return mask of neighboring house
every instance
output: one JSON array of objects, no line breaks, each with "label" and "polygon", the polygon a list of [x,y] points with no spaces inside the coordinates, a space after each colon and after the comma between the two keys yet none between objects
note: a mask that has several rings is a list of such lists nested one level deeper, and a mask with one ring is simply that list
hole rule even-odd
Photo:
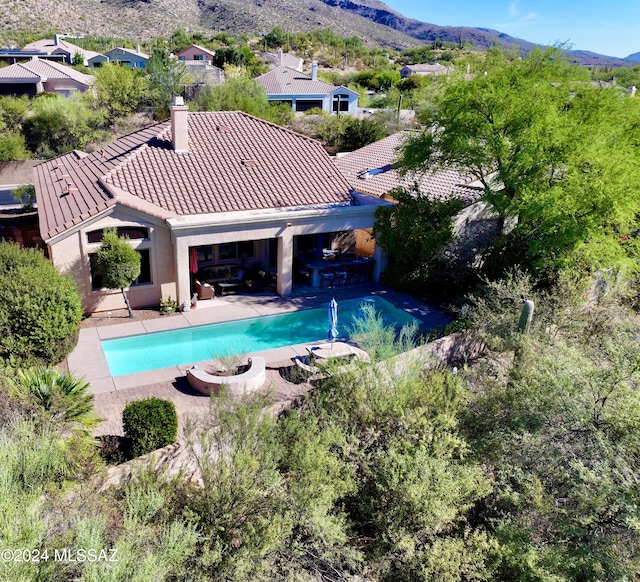
[{"label": "neighboring house", "polygon": [[109,62],[106,56],[96,52],[84,49],[63,39],[63,35],[55,34],[53,39],[44,39],[27,44],[23,47],[23,51],[38,51],[43,52],[49,55],[61,55],[68,64],[72,63],[75,55],[78,53],[83,57],[83,64],[86,66],[91,66],[95,67],[97,63]]},{"label": "neighboring house", "polygon": [[356,114],[359,94],[345,87],[333,85],[317,78],[317,63],[313,61],[311,77],[285,66],[280,66],[256,78],[257,83],[264,87],[269,101],[276,102],[283,102],[289,104],[295,112],[303,112],[313,108],[318,108],[330,113],[339,113]]},{"label": "neighboring house", "polygon": [[36,50],[23,50],[2,48],[0,51],[0,61],[9,64],[14,64],[20,62],[28,61],[35,57],[45,60],[51,60],[59,62],[65,62],[66,60],[64,55],[51,55],[45,52]]},{"label": "neighboring house", "polygon": [[0,95],[13,95],[18,96],[25,95],[32,97],[41,92],[50,92],[68,97],[76,91],[83,92],[90,88],[94,81],[94,77],[79,72],[71,67],[53,61],[43,60],[36,57],[29,61],[14,64],[0,69]]},{"label": "neighboring house", "polygon": [[449,74],[452,68],[437,64],[418,64],[414,65],[406,65],[400,70],[401,78],[403,79],[415,74],[423,76],[435,76],[445,74]]},{"label": "neighboring house", "polygon": [[145,69],[149,61],[149,55],[140,51],[139,45],[136,49],[132,49],[120,47],[111,50],[105,53],[111,63],[118,63],[129,68],[140,69]]},{"label": "neighboring house", "polygon": [[401,175],[397,161],[399,148],[411,132],[399,132],[379,141],[349,153],[337,156],[335,164],[349,182],[354,191],[394,202],[392,191],[396,188],[411,189],[414,185],[418,186],[419,191],[433,198],[442,200],[455,197],[464,203],[465,207],[455,218],[454,232],[461,239],[465,239],[467,246],[478,248],[499,232],[501,224],[494,212],[480,199],[485,191],[482,184],[473,177],[464,175],[455,170],[440,170],[417,175],[413,174]]},{"label": "neighboring house", "polygon": [[267,52],[262,54],[262,58],[273,67],[285,66],[300,72],[304,71],[303,70],[304,59],[301,58],[291,53],[284,53],[282,49],[278,48],[275,54]]},{"label": "neighboring house", "polygon": [[224,71],[218,67],[210,65],[206,62],[194,61],[185,61],[187,76],[186,84],[187,96],[191,99],[195,99],[200,89],[205,86],[222,84],[225,80]]},{"label": "neighboring house", "polygon": [[171,119],[123,137],[93,153],[71,152],[34,167],[34,176],[41,234],[54,265],[62,272],[74,275],[84,299],[84,309],[89,312],[121,308],[123,300],[119,292],[102,289],[94,260],[105,227],[114,227],[129,236],[130,244],[141,253],[142,273],[128,293],[133,307],[156,305],[170,296],[181,303],[191,298],[195,285],[194,271],[228,264],[272,272],[281,296],[291,293],[295,252],[343,235],[347,231],[372,227],[379,199],[352,193],[349,184],[317,141],[240,112],[190,112],[179,100],[171,109]]},{"label": "neighboring house", "polygon": [[200,63],[206,62],[211,66],[215,52],[198,45],[192,45],[176,53],[176,56],[179,61],[184,61],[185,63],[189,63],[193,61]]}]

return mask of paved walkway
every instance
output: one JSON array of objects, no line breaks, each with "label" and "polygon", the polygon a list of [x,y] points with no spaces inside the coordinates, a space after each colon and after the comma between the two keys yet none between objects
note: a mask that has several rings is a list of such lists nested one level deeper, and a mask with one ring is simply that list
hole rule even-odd
[{"label": "paved walkway", "polygon": [[[412,297],[377,286],[348,287],[324,291],[315,290],[292,297],[283,298],[272,294],[246,295],[232,295],[200,302],[195,310],[156,318],[100,327],[81,329],[78,344],[67,359],[69,371],[88,380],[93,394],[95,411],[103,421],[95,430],[96,435],[123,433],[121,424],[122,412],[127,402],[154,396],[175,402],[182,430],[185,418],[208,414],[210,409],[209,397],[200,395],[191,390],[185,378],[186,370],[194,364],[205,365],[212,361],[196,362],[144,372],[112,377],[101,344],[101,340],[269,315],[319,307],[334,297],[338,301],[375,294],[381,296],[420,319],[426,319],[433,315],[435,311]],[[297,397],[310,387],[306,384],[291,384],[280,375],[279,368],[292,365],[292,357],[307,354],[307,343],[259,352],[267,364],[267,380],[264,388],[273,392],[276,402],[285,402]]]}]

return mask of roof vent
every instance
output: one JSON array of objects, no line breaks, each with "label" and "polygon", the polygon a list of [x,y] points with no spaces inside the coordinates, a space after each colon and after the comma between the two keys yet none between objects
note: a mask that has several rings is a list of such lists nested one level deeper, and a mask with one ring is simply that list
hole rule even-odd
[{"label": "roof vent", "polygon": [[231,131],[231,127],[227,125],[220,125],[215,129],[220,132],[229,132]]},{"label": "roof vent", "polygon": [[254,167],[258,164],[257,160],[253,159],[243,159],[241,163],[242,163],[243,166],[248,167]]}]

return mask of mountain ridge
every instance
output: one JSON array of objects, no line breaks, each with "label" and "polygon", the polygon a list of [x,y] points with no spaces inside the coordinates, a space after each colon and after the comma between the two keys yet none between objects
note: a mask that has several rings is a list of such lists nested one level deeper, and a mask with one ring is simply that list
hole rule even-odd
[{"label": "mountain ridge", "polygon": [[[307,32],[319,28],[329,28],[342,37],[357,36],[363,40],[394,49],[401,49],[437,41],[469,44],[476,49],[486,49],[495,44],[514,47],[526,53],[539,45],[489,28],[458,26],[441,26],[405,17],[379,0],[5,0],[5,25],[0,36],[1,43],[10,46],[20,34],[37,33],[45,36],[57,31],[69,33],[130,39],[145,42],[160,36],[168,36],[178,29],[194,32],[263,35],[278,26],[289,32]],[[585,51],[566,51],[569,57],[580,64],[599,66],[629,66],[630,62],[640,62],[640,52],[623,59]],[[12,40],[10,31],[17,33]]]}]

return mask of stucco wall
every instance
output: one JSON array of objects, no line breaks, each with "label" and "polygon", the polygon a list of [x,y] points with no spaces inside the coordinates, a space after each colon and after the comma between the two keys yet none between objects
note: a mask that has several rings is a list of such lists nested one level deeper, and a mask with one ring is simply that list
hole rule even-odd
[{"label": "stucco wall", "polygon": [[54,264],[61,272],[71,274],[76,281],[83,298],[83,306],[86,312],[107,311],[125,308],[124,301],[120,290],[92,290],[88,253],[94,252],[101,245],[87,242],[87,236],[89,232],[107,227],[134,226],[146,226],[149,230],[149,240],[131,241],[133,248],[150,248],[151,275],[152,283],[131,287],[128,292],[128,297],[132,306],[136,308],[158,305],[161,298],[176,297],[174,252],[169,229],[163,221],[150,222],[134,212],[128,212],[117,208],[112,213],[89,223],[50,246],[50,255]]}]

